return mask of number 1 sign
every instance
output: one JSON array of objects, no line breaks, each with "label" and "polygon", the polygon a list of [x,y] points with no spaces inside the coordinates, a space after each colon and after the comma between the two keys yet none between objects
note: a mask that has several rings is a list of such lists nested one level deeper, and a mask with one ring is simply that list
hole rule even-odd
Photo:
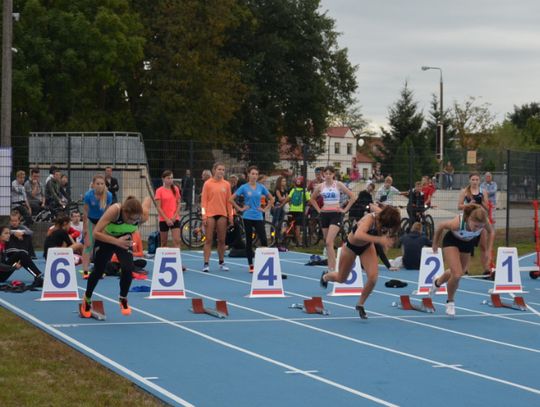
[{"label": "number 1 sign", "polygon": [[59,300],[79,300],[74,259],[72,248],[50,248],[48,252],[44,276],[44,282],[41,299],[42,301]]},{"label": "number 1 sign", "polygon": [[517,249],[515,247],[511,248],[507,247],[499,247],[497,253],[496,269],[495,274],[494,288],[489,292],[494,293],[519,293],[523,292],[521,280]]}]

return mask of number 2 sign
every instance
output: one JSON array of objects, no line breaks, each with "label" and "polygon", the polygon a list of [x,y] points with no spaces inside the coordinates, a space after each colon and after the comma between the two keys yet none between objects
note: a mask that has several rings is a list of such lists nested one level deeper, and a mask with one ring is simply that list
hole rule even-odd
[{"label": "number 2 sign", "polygon": [[[418,282],[418,289],[416,293],[419,295],[427,295],[435,279],[444,272],[444,264],[442,256],[442,249],[439,249],[435,254],[431,248],[425,246],[422,250]],[[447,294],[446,285],[442,285],[437,291],[436,294]]]}]

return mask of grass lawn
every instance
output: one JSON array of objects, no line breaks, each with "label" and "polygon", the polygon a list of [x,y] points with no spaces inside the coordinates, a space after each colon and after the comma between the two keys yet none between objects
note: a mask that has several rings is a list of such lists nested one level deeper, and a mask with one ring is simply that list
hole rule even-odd
[{"label": "grass lawn", "polygon": [[6,407],[35,406],[163,406],[163,403],[122,377],[109,370],[1,307],[0,308],[0,388],[0,406]]}]

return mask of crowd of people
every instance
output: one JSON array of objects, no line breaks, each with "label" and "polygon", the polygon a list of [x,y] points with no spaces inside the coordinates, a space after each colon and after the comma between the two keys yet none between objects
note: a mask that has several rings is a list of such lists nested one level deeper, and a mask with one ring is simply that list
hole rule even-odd
[{"label": "crowd of people", "polygon": [[[376,283],[378,274],[377,248],[386,249],[394,245],[400,226],[400,211],[395,205],[395,198],[402,195],[408,197],[407,210],[412,225],[411,232],[401,238],[403,250],[402,266],[408,269],[419,269],[421,247],[430,246],[436,251],[441,243],[450,269],[432,283],[435,288],[448,281],[448,315],[455,314],[454,297],[460,278],[468,269],[470,258],[476,246],[480,246],[482,262],[487,271],[490,265],[494,234],[489,219],[489,212],[496,204],[497,187],[490,173],[486,173],[483,184],[477,172],[470,175],[469,184],[460,192],[458,206],[461,214],[451,220],[439,223],[432,242],[423,235],[421,223],[413,223],[431,204],[436,188],[431,177],[425,176],[408,191],[400,191],[394,187],[392,176],[383,177],[378,166],[374,168],[373,177],[357,195],[336,177],[336,170],[331,166],[316,169],[314,179],[308,182],[301,176],[291,179],[285,174],[279,177],[272,188],[267,188],[257,166],[250,166],[244,175],[226,177],[227,167],[218,161],[211,170],[203,171],[200,195],[200,211],[206,236],[202,272],[210,272],[210,256],[216,239],[219,271],[230,270],[225,263],[226,238],[228,227],[234,224],[235,215],[241,219],[245,233],[245,252],[249,271],[254,272],[253,238],[257,238],[260,246],[268,246],[264,220],[270,212],[279,246],[282,222],[288,212],[294,221],[297,244],[301,244],[301,228],[307,215],[318,217],[323,234],[325,251],[328,257],[328,269],[321,275],[320,284],[325,288],[329,282],[345,282],[355,259],[358,255],[368,278],[357,305],[360,318],[367,318],[365,303]],[[82,212],[58,213],[43,243],[45,257],[51,247],[70,247],[80,258],[84,278],[88,280],[80,315],[89,316],[92,308],[92,294],[113,256],[121,266],[119,303],[123,315],[131,313],[127,298],[134,268],[133,235],[138,232],[138,226],[148,219],[152,201],[157,209],[161,246],[167,246],[170,232],[173,247],[180,247],[180,215],[183,201],[189,211],[193,202],[194,180],[188,170],[180,186],[175,185],[172,171],[167,170],[162,173],[162,183],[153,196],[140,201],[131,196],[118,203],[119,184],[109,166],[103,174],[95,174],[89,189],[84,195]],[[35,263],[36,256],[32,243],[32,232],[25,219],[46,206],[60,208],[70,201],[68,178],[59,169],[52,167],[44,186],[40,183],[40,171],[32,169],[28,181],[24,171],[18,171],[12,185],[12,210],[9,226],[2,227],[0,234],[0,282],[4,282],[19,268],[25,268],[34,277],[34,286],[43,285],[42,273]],[[346,238],[337,270],[335,244],[346,212],[355,224]]]}]

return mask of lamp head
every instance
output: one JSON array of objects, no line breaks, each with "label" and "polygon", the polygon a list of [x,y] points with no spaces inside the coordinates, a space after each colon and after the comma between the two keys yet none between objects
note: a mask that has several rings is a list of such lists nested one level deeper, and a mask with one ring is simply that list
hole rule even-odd
[{"label": "lamp head", "polygon": [[428,66],[423,66],[422,65],[421,70],[425,71],[430,69],[430,67]]}]

